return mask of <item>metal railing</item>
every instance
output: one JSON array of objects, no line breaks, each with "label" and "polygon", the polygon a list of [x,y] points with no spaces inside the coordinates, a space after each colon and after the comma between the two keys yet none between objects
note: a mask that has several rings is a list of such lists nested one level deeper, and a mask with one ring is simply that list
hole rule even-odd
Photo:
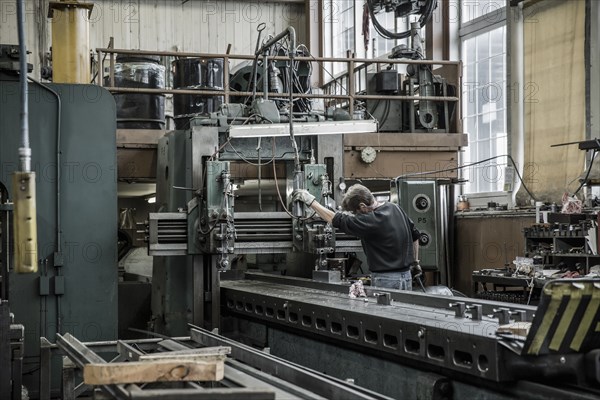
[{"label": "metal railing", "polygon": [[[224,96],[224,103],[229,103],[231,97],[247,97],[252,96],[254,92],[232,90],[229,85],[229,60],[251,61],[255,60],[255,55],[244,55],[209,53],[134,50],[105,48],[96,48],[99,64],[97,78],[97,84],[104,87],[112,93],[178,94],[200,94],[210,96]],[[180,58],[219,58],[224,60],[223,75],[224,90],[188,89],[160,89],[115,87],[115,66],[117,54],[135,56],[156,56]],[[330,93],[294,93],[294,98],[325,99],[345,102],[348,107],[348,112],[352,115],[356,101],[373,100],[431,101],[444,102],[455,102],[460,111],[460,96],[425,96],[403,95],[376,95],[358,94],[355,89],[356,75],[365,72],[369,66],[374,65],[378,71],[382,65],[425,65],[438,66],[449,66],[454,68],[457,87],[460,88],[462,77],[462,63],[455,61],[396,59],[373,59],[355,58],[351,56],[345,58],[304,56],[295,56],[294,61],[317,63],[323,69],[323,63],[347,63],[347,72],[337,77],[324,86],[324,90]],[[108,76],[108,86],[104,86],[104,55],[107,56],[109,65]],[[280,56],[267,56],[267,60],[286,61],[290,57]],[[287,93],[275,93],[269,92],[268,97],[281,98],[288,97]],[[342,87],[346,93],[334,93],[329,89],[335,85]],[[264,96],[263,92],[257,91],[255,96]],[[339,83],[344,80],[348,83],[344,86]]]}]

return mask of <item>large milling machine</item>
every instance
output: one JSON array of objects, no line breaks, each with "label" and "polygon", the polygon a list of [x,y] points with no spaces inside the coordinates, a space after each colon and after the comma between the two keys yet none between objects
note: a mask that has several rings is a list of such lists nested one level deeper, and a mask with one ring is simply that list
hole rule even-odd
[{"label": "large milling machine", "polygon": [[[163,209],[149,217],[149,252],[155,256],[153,301],[154,329],[171,335],[187,329],[187,323],[198,324],[259,348],[267,348],[273,354],[394,397],[442,399],[480,396],[491,399],[526,398],[596,398],[599,392],[600,353],[598,347],[599,335],[595,326],[600,310],[600,283],[592,280],[577,282],[557,281],[547,285],[539,308],[449,296],[366,287],[366,297],[352,298],[348,296],[349,285],[356,280],[343,279],[351,255],[360,251],[360,242],[344,236],[292,201],[293,189],[306,188],[324,205],[335,208],[340,202],[343,187],[344,171],[337,162],[341,139],[336,134],[367,131],[369,121],[310,120],[310,115],[295,117],[275,99],[255,98],[250,105],[223,104],[218,112],[190,120],[190,130],[171,132],[159,145],[158,201]],[[390,180],[391,199],[424,208],[423,196],[404,178]],[[433,264],[439,261],[435,249],[431,254]],[[289,34],[289,30],[273,38],[274,42]]]}]

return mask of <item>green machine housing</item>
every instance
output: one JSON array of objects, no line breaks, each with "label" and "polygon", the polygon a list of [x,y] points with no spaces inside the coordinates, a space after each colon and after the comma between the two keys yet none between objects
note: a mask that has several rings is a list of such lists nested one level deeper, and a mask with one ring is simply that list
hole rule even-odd
[{"label": "green machine housing", "polygon": [[[54,342],[56,333],[70,333],[83,341],[96,341],[117,339],[117,245],[116,118],[115,103],[111,94],[100,87],[91,85],[49,84],[45,87],[31,82],[28,87],[30,136],[32,152],[32,169],[37,175],[37,202],[39,271],[34,274],[16,274],[12,270],[9,241],[3,240],[4,260],[3,271],[8,270],[8,292],[1,295],[8,298],[15,322],[25,326],[24,385],[28,388],[30,397],[35,398],[39,395],[40,336]],[[0,79],[0,180],[12,200],[11,175],[19,168],[18,149],[20,145],[19,125],[20,103],[19,82],[4,76]],[[53,392],[58,395],[60,386],[61,359],[52,359],[54,375],[51,383]],[[2,239],[8,238],[9,232],[2,232]]]}]

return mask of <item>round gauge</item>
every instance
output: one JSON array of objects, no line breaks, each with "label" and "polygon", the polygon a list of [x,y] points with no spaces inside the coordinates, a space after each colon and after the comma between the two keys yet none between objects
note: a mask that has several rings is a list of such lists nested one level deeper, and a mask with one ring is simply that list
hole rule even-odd
[{"label": "round gauge", "polygon": [[362,161],[368,164],[372,163],[376,158],[376,150],[372,147],[369,146],[362,149],[361,153],[361,157]]},{"label": "round gauge", "polygon": [[345,182],[343,181],[341,181],[338,185],[339,190],[343,192],[346,190],[347,186]]}]

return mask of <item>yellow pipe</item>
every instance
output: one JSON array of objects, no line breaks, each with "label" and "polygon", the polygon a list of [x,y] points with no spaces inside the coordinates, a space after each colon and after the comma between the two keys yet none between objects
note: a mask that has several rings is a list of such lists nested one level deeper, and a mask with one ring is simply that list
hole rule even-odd
[{"label": "yellow pipe", "polygon": [[52,19],[52,47],[53,83],[90,83],[91,77],[89,37],[89,16],[94,4],[88,3],[80,3],[76,1],[50,1],[49,6],[49,15]]}]

